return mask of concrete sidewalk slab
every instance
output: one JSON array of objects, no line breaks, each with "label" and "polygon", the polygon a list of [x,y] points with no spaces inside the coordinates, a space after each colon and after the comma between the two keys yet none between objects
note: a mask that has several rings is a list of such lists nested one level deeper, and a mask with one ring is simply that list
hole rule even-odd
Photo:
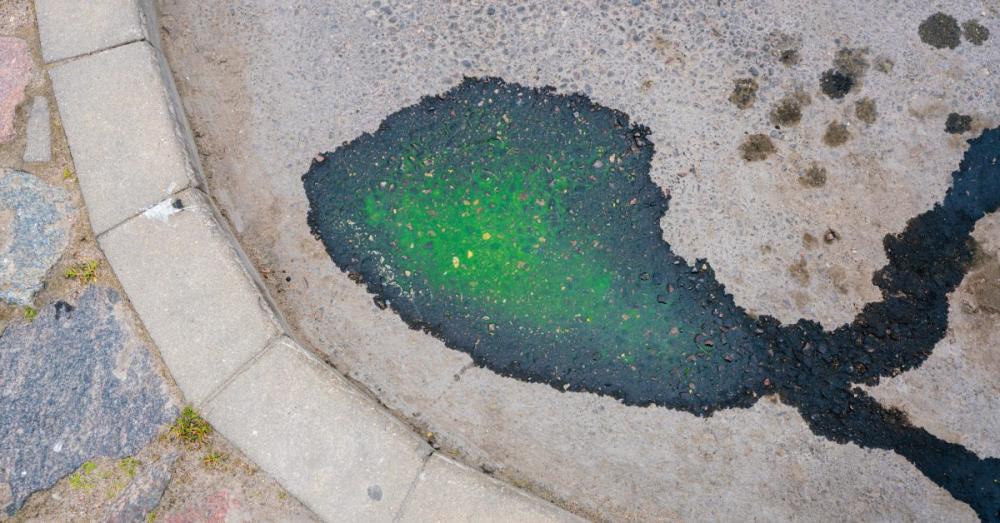
[{"label": "concrete sidewalk slab", "polygon": [[35,7],[44,61],[50,62],[78,56],[146,38],[147,32],[136,0],[36,0]]},{"label": "concrete sidewalk slab", "polygon": [[239,447],[256,463],[317,514],[329,521],[390,521],[399,510],[431,449],[409,429],[329,367],[285,337],[274,342],[264,354],[214,398],[205,409],[205,416],[218,431]]},{"label": "concrete sidewalk slab", "polygon": [[583,522],[581,518],[527,494],[511,486],[458,463],[439,454],[434,454],[429,460],[419,477],[413,493],[403,509],[399,522],[508,522],[512,521],[529,522]]},{"label": "concrete sidewalk slab", "polygon": [[189,401],[197,403],[206,399],[210,393],[268,344],[280,332],[275,318],[248,274],[240,263],[237,253],[214,218],[207,197],[192,188],[130,220],[99,238],[100,245],[177,382]]},{"label": "concrete sidewalk slab", "polygon": [[52,67],[50,73],[60,113],[77,170],[77,174],[95,233],[100,234],[128,218],[194,183],[196,168],[181,137],[182,124],[171,107],[169,94],[162,81],[155,49],[146,42],[137,42]]}]

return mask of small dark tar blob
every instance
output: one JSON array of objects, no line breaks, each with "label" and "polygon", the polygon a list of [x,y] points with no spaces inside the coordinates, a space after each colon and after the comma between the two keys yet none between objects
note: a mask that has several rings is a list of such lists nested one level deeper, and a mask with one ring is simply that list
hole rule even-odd
[{"label": "small dark tar blob", "polygon": [[820,85],[822,92],[832,99],[839,99],[844,97],[854,86],[854,78],[835,69],[830,69],[821,74],[820,80]]},{"label": "small dark tar blob", "polygon": [[980,24],[977,20],[971,19],[962,24],[963,35],[967,41],[978,46],[983,44],[989,37],[990,33],[988,29]]},{"label": "small dark tar blob", "polygon": [[55,302],[54,307],[56,311],[56,320],[60,319],[63,313],[68,314],[75,310],[75,307],[64,301],[59,301]]},{"label": "small dark tar blob", "polygon": [[832,244],[833,242],[841,239],[841,235],[835,230],[831,228],[829,228],[824,235],[824,243],[828,244]]},{"label": "small dark tar blob", "polygon": [[752,162],[766,159],[772,153],[777,150],[768,136],[763,134],[755,134],[749,136],[746,140],[740,147],[741,156],[744,160]]},{"label": "small dark tar blob", "polygon": [[953,17],[941,12],[937,12],[926,19],[918,26],[918,33],[922,41],[933,47],[940,49],[946,48],[953,49],[957,47],[960,43],[961,32],[957,20]]},{"label": "small dark tar blob", "polygon": [[964,115],[952,112],[948,116],[946,120],[945,127],[946,132],[952,134],[961,134],[967,132],[971,129],[972,117],[968,115]]}]

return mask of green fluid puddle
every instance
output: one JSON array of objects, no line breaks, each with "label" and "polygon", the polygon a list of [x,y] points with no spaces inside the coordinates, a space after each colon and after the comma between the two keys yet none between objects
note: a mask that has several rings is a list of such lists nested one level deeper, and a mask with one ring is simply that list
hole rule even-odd
[{"label": "green fluid puddle", "polygon": [[390,116],[375,135],[366,135],[318,162],[306,181],[312,204],[310,219],[340,267],[360,273],[370,289],[414,327],[428,330],[497,372],[564,388],[627,396],[638,403],[692,401],[684,398],[699,379],[711,383],[712,400],[725,402],[742,395],[741,384],[721,386],[716,375],[691,376],[697,366],[721,362],[730,342],[726,334],[741,317],[703,262],[694,268],[673,254],[662,239],[659,221],[667,209],[667,199],[647,174],[653,150],[646,128],[630,125],[627,115],[593,104],[583,96],[560,96],[495,80],[467,81],[456,89]]},{"label": "green fluid puddle", "polygon": [[389,115],[374,134],[365,134],[318,158],[303,179],[310,206],[308,223],[337,266],[365,285],[381,308],[391,307],[410,327],[426,331],[500,375],[545,383],[563,391],[586,391],[613,396],[630,405],[658,405],[708,416],[719,408],[752,406],[762,395],[775,394],[801,412],[813,431],[833,440],[896,451],[985,519],[1000,518],[1000,459],[981,459],[967,449],[935,437],[853,387],[921,365],[947,330],[948,295],[961,281],[972,259],[971,233],[978,219],[1000,206],[1000,129],[989,130],[971,143],[944,201],[910,221],[903,232],[884,238],[888,263],[873,278],[884,300],[866,305],[853,322],[829,332],[808,319],[784,325],[769,316],[753,317],[736,305],[705,260],[687,261],[672,253],[659,225],[668,208],[668,199],[648,175],[653,151],[648,128],[632,124],[626,114],[600,106],[581,95],[562,95],[490,79],[467,79],[452,90]]}]

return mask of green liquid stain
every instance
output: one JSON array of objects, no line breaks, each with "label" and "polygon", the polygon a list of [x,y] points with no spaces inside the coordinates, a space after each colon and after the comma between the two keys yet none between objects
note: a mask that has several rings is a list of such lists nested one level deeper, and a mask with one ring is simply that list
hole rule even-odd
[{"label": "green liquid stain", "polygon": [[424,330],[497,373],[566,390],[611,395],[630,405],[656,404],[705,416],[720,408],[752,406],[763,395],[776,394],[799,410],[814,432],[834,440],[896,451],[986,520],[1000,515],[1000,459],[982,459],[962,446],[946,442],[915,426],[853,386],[919,366],[947,331],[948,294],[961,282],[972,258],[970,234],[978,219],[1000,207],[1000,129],[989,130],[972,142],[943,202],[909,221],[904,231],[884,238],[888,264],[874,275],[884,300],[866,305],[853,322],[830,331],[809,320],[783,325],[771,316],[754,317],[736,305],[705,260],[690,263],[672,253],[659,228],[669,201],[648,175],[653,149],[647,128],[630,124],[626,114],[602,107],[579,95],[560,95],[488,78],[468,79],[452,90],[389,115],[375,134],[365,134],[316,161],[303,179],[310,206],[308,223],[337,266],[368,287],[378,305],[391,307],[412,328]]},{"label": "green liquid stain", "polygon": [[[342,269],[359,272],[367,285],[413,326],[425,329],[501,373],[575,389],[622,393],[622,383],[672,382],[671,396],[689,391],[692,371],[725,342],[724,323],[735,307],[714,281],[705,284],[706,274],[672,255],[657,224],[667,207],[667,199],[647,175],[653,149],[646,128],[630,125],[627,115],[596,105],[581,96],[562,96],[492,80],[468,80],[459,87],[388,117],[376,134],[362,136],[316,164],[305,180],[311,201],[310,220]],[[712,304],[722,305],[723,313],[713,313]]]}]

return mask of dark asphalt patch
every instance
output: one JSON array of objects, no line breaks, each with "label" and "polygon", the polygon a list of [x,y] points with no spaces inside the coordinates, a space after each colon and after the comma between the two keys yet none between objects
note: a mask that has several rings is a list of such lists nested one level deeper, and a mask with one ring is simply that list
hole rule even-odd
[{"label": "dark asphalt patch", "polygon": [[[888,263],[873,278],[884,300],[866,305],[852,323],[828,332],[809,319],[783,325],[771,316],[752,317],[734,302],[706,260],[687,261],[673,253],[659,226],[669,200],[649,176],[653,147],[648,129],[631,123],[626,114],[600,106],[581,95],[557,95],[552,88],[534,89],[489,78],[467,79],[454,89],[389,115],[375,133],[363,135],[314,161],[303,181],[310,204],[308,223],[335,263],[417,330],[421,329],[501,375],[549,385],[559,390],[611,395],[630,405],[658,405],[708,416],[719,408],[752,406],[762,395],[775,394],[798,408],[814,432],[836,441],[895,451],[985,519],[1000,517],[1000,459],[985,459],[909,424],[901,413],[883,407],[853,384],[870,384],[921,365],[947,330],[948,295],[962,280],[974,257],[970,235],[977,220],[1000,205],[1000,129],[988,131],[971,143],[943,203],[909,221],[904,231],[884,238]],[[846,94],[852,84],[847,76],[833,93]],[[825,242],[840,237],[828,230]]]}]

